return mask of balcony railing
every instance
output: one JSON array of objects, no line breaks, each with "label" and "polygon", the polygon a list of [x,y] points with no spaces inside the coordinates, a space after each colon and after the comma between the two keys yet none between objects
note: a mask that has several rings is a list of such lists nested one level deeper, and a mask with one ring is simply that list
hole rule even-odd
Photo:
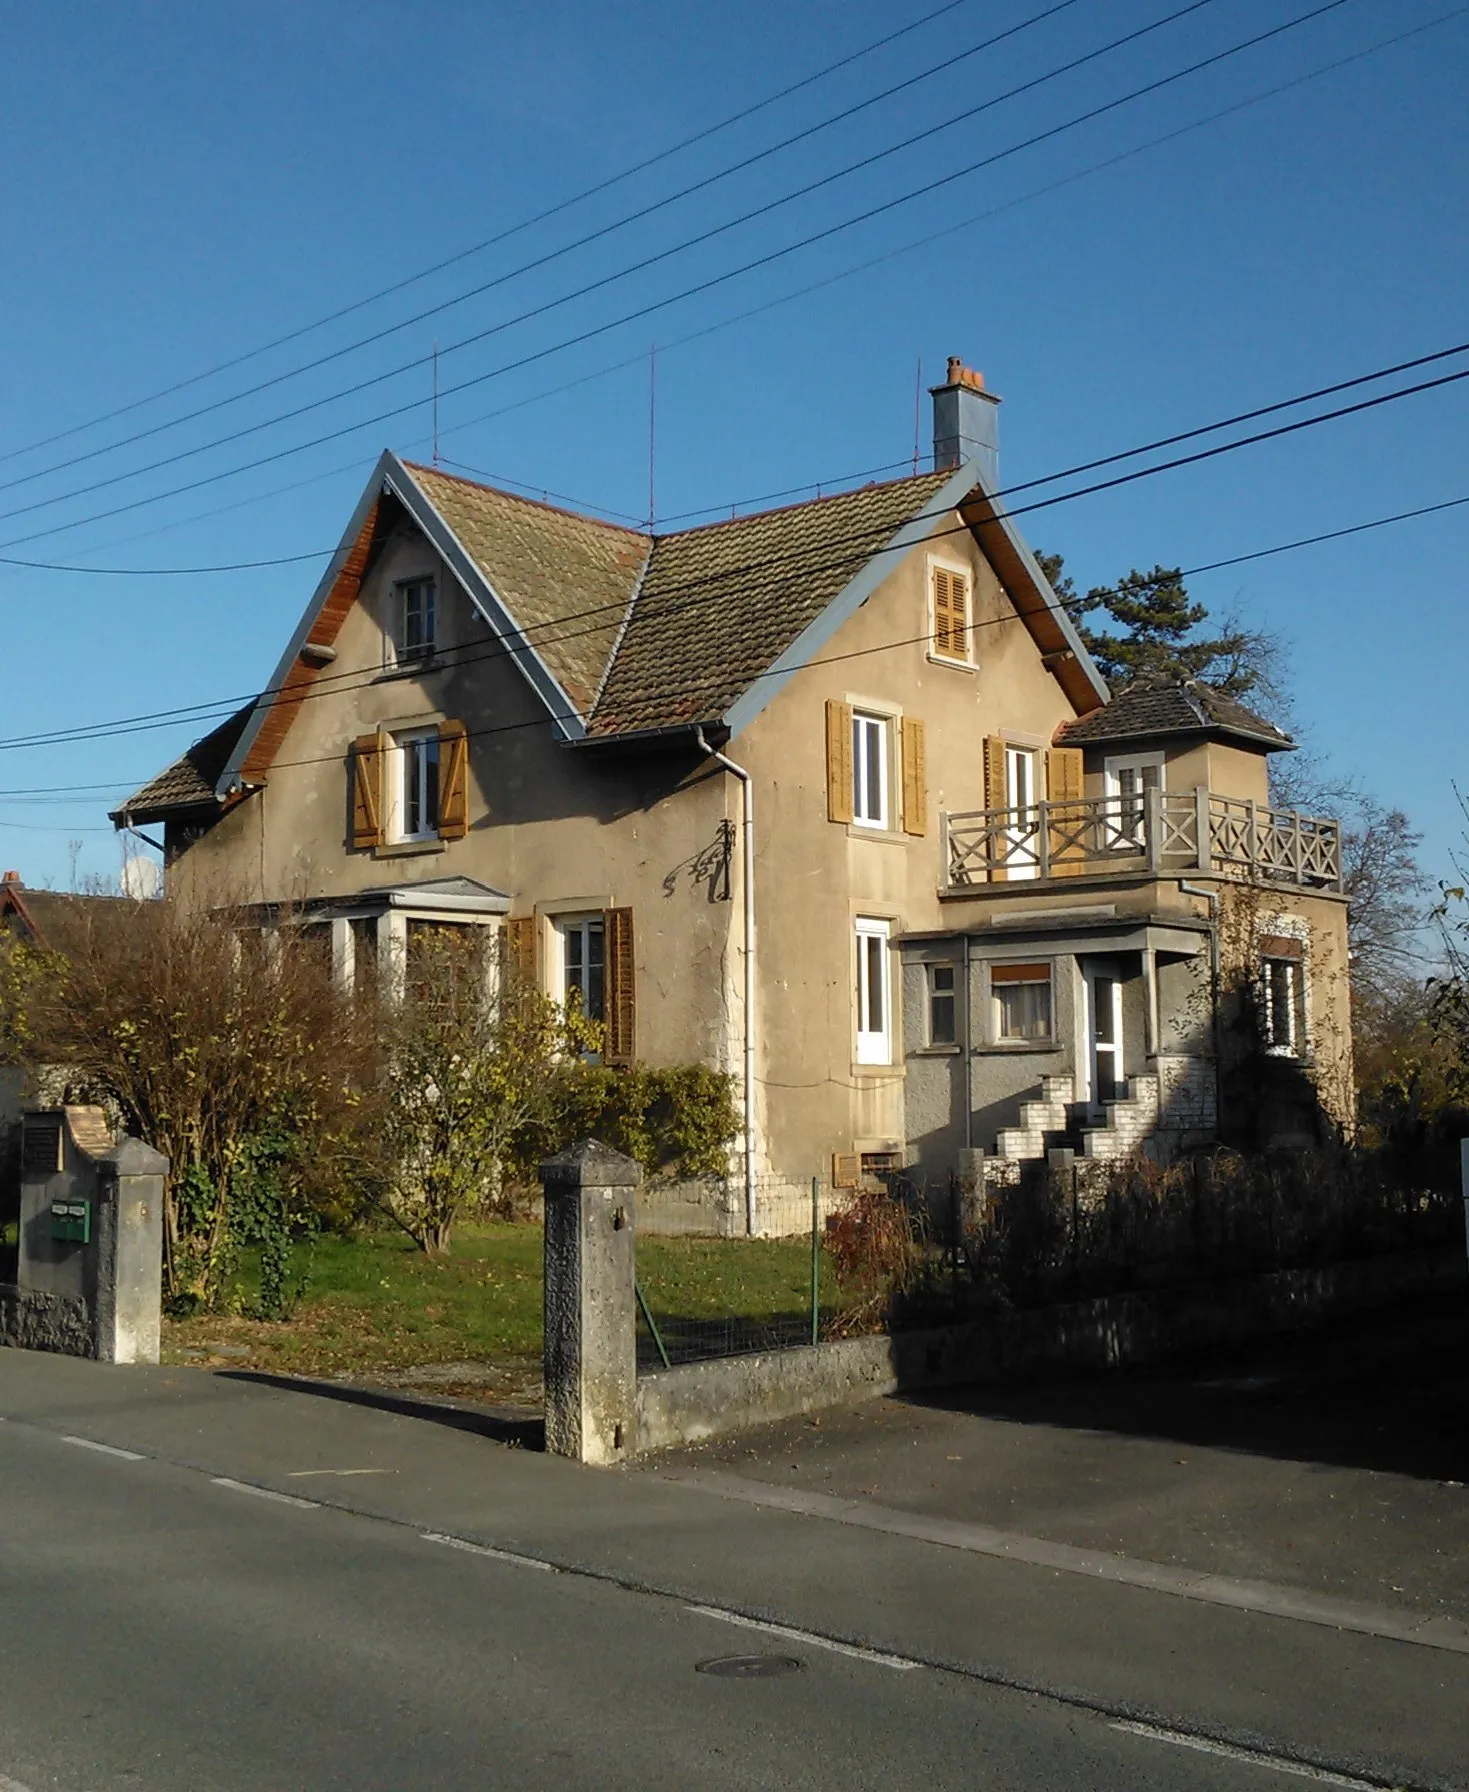
[{"label": "balcony railing", "polygon": [[1341,888],[1340,823],[1270,808],[1251,800],[1222,796],[1201,787],[1189,792],[1149,791],[1135,795],[1040,803],[1023,808],[951,813],[942,817],[947,888],[960,889],[986,884],[1118,872],[1166,875],[1193,871],[1339,892]]}]

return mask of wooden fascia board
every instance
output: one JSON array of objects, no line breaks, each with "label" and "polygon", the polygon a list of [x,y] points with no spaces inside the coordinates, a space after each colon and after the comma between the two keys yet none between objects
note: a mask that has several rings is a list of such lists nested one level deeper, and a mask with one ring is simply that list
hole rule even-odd
[{"label": "wooden fascia board", "polygon": [[995,572],[1078,716],[1090,713],[1110,700],[1108,687],[1045,576],[999,499],[987,490],[982,479],[976,478],[974,488],[959,506],[960,513]]},{"label": "wooden fascia board", "polygon": [[911,519],[900,525],[888,542],[876,550],[831,602],[733,703],[721,719],[732,738],[754,721],[799,670],[803,669],[892,573],[901,554],[927,540],[938,520],[955,510],[978,480],[977,463],[972,461],[960,467]]},{"label": "wooden fascia board", "polygon": [[[345,531],[291,639],[214,789],[221,803],[263,777],[293,718],[295,707],[322,668],[301,656],[308,639],[329,645],[356,597],[371,544],[378,503],[391,455],[382,454]],[[267,723],[275,715],[280,718],[266,734]],[[331,603],[334,593],[346,602]],[[323,622],[324,632],[317,629],[318,620]]]},{"label": "wooden fascia board", "polygon": [[586,720],[542,656],[529,641],[485,573],[406,466],[394,454],[386,453],[381,464],[386,466],[385,486],[392,491],[454,572],[473,603],[544,704],[562,741],[576,741],[586,736]]}]

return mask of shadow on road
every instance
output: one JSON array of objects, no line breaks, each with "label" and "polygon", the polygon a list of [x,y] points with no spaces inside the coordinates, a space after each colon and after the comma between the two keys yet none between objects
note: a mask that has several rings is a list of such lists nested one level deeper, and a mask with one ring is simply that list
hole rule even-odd
[{"label": "shadow on road", "polygon": [[975,1386],[906,1396],[910,1404],[1013,1421],[1170,1440],[1291,1460],[1469,1483],[1469,1289],[1460,1294],[1417,1301],[1414,1305],[1320,1329],[1108,1374],[999,1387]]}]

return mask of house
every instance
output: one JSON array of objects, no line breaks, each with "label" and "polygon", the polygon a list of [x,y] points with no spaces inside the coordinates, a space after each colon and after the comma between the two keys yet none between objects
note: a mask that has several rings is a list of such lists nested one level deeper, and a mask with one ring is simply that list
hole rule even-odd
[{"label": "house", "polygon": [[[116,811],[118,825],[162,824],[170,887],[328,929],[338,976],[395,985],[427,926],[498,929],[519,972],[603,1019],[610,1061],[707,1062],[733,1076],[744,1111],[733,1221],[760,1230],[816,1175],[841,1184],[910,1163],[938,1173],[964,1148],[996,1151],[1006,1130],[1042,1147],[1053,1109],[1094,1102],[1102,1125],[1160,1059],[1189,1059],[1171,1078],[1203,1092],[1214,1044],[1179,1016],[1224,925],[1218,891],[1229,879],[1265,880],[1290,987],[1307,992],[1295,1049],[1320,1036],[1322,1003],[1344,1014],[1345,990],[1317,970],[1343,952],[1334,823],[1294,822],[1266,806],[1262,755],[1289,744],[1251,719],[1200,721],[1207,694],[1184,692],[1175,727],[1108,735],[1108,690],[997,494],[997,400],[956,360],[935,395],[933,471],[665,535],[614,525],[383,454],[266,690]],[[1301,841],[1302,859],[1277,861],[1277,841]],[[1177,840],[1204,817],[1203,847]]]}]

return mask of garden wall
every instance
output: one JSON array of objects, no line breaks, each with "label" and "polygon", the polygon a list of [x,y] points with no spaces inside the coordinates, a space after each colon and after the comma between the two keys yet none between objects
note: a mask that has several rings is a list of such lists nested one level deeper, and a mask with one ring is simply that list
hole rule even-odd
[{"label": "garden wall", "polygon": [[1408,1251],[1321,1267],[1120,1295],[994,1316],[960,1324],[685,1365],[640,1376],[636,1394],[636,1447],[640,1452],[678,1447],[832,1406],[926,1388],[989,1382],[1029,1374],[1096,1370],[1152,1360],[1211,1344],[1239,1342],[1365,1312],[1432,1291],[1466,1286],[1465,1253],[1454,1247]]}]

